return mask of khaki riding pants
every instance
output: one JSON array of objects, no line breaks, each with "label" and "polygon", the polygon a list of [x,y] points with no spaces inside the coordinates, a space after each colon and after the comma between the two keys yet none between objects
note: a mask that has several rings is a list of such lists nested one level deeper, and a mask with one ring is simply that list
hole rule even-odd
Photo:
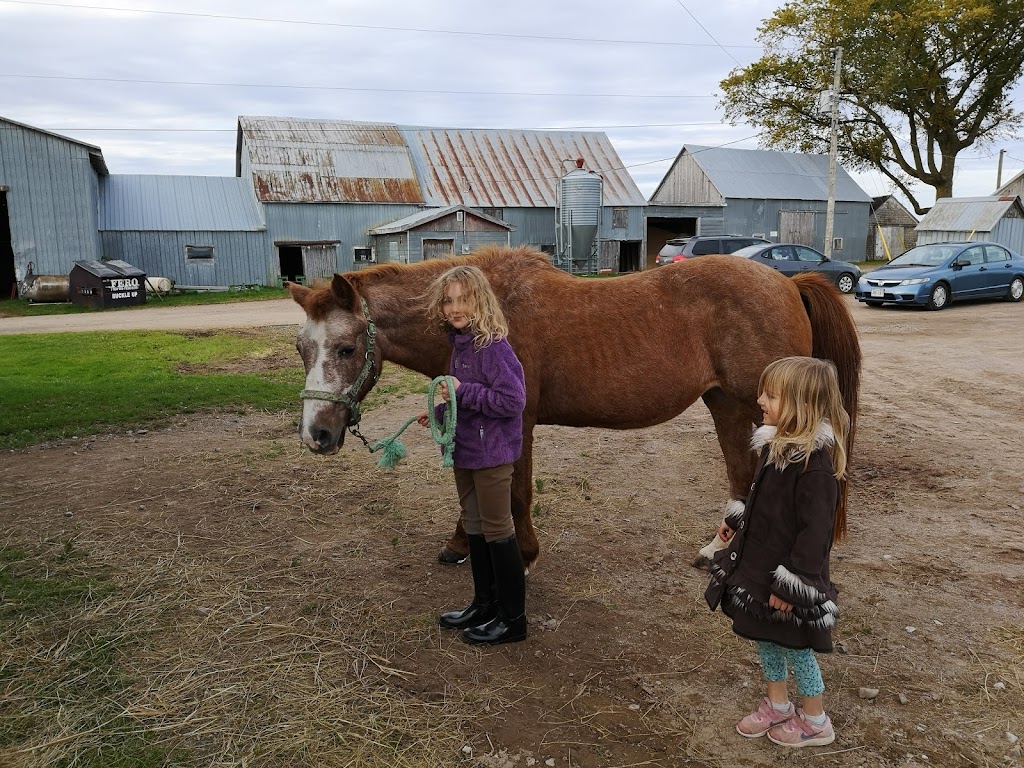
[{"label": "khaki riding pants", "polygon": [[482,469],[454,468],[454,475],[461,506],[464,530],[470,535],[483,535],[487,542],[501,540],[514,535],[515,531],[511,511],[511,482],[514,465],[506,464]]}]

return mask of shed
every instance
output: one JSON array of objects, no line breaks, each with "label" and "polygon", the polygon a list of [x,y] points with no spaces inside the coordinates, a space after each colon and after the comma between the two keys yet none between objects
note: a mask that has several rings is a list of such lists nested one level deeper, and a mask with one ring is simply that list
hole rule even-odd
[{"label": "shed", "polygon": [[235,285],[274,285],[277,277],[277,266],[262,210],[247,181],[234,177],[151,175],[109,175],[101,183],[99,229],[105,258],[128,260],[149,274],[169,277],[178,287],[221,287]]},{"label": "shed", "polygon": [[888,260],[914,247],[918,241],[915,229],[919,220],[892,195],[873,197],[871,208],[871,218],[867,240],[866,256],[868,260]]},{"label": "shed", "polygon": [[[685,145],[649,200],[646,217],[649,264],[667,239],[680,236],[728,234],[763,237],[776,242],[800,243],[823,251],[828,197],[829,160],[827,156],[785,152]],[[832,249],[836,258],[853,261],[864,259],[871,199],[841,167],[836,167],[836,199]]]},{"label": "shed", "polygon": [[940,242],[989,241],[998,243],[1020,254],[1024,252],[1024,209],[1020,197],[1011,195],[998,197],[948,198],[939,198],[916,227],[918,245]]},{"label": "shed", "polygon": [[470,253],[481,245],[510,245],[512,225],[462,205],[438,209],[428,209],[373,229],[369,231],[374,243],[368,260],[375,261],[378,253],[385,255],[387,261],[408,263],[434,258],[442,258]]},{"label": "shed", "polygon": [[1024,197],[1024,171],[1021,171],[992,194],[995,196],[1011,196]]},{"label": "shed", "polygon": [[[354,269],[376,245],[374,231],[427,209],[446,210],[460,205],[511,226],[506,232],[511,246],[528,245],[553,253],[555,246],[559,179],[571,168],[566,163],[583,156],[588,168],[600,174],[604,185],[599,240],[602,267],[623,271],[640,267],[645,200],[604,132],[439,128],[337,120],[241,116],[238,120],[236,173],[248,181],[266,208],[267,223],[280,257],[301,244],[325,241],[336,245],[338,270]],[[386,262],[389,253],[376,250],[376,258]]]},{"label": "shed", "polygon": [[76,261],[69,274],[70,297],[73,304],[98,308],[104,308],[144,304],[146,300],[145,272],[126,262],[118,260],[106,261]]},{"label": "shed", "polygon": [[107,167],[99,147],[64,136],[0,117],[0,298],[10,297],[13,286],[27,277],[29,264],[33,264],[36,275],[67,275],[76,260],[95,260],[101,255],[97,224],[98,180],[108,174]]}]

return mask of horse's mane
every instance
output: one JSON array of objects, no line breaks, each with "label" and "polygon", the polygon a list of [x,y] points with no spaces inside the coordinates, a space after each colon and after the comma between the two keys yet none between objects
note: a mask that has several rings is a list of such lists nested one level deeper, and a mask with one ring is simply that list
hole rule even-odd
[{"label": "horse's mane", "polygon": [[[363,293],[366,286],[379,281],[406,280],[423,291],[438,274],[452,267],[463,264],[472,264],[478,266],[490,277],[515,276],[515,280],[522,280],[536,273],[549,271],[556,274],[563,274],[552,265],[546,255],[526,246],[511,248],[499,246],[483,246],[470,255],[425,261],[409,264],[385,263],[341,274],[358,293]],[[314,287],[303,303],[304,310],[313,320],[320,320],[339,305],[331,287],[331,282],[326,282]]]}]

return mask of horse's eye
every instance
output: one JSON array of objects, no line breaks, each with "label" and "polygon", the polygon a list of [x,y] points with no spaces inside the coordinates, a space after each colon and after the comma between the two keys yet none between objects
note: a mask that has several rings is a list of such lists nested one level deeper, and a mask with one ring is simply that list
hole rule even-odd
[{"label": "horse's eye", "polygon": [[337,350],[337,356],[340,358],[344,358],[351,357],[355,351],[355,347],[339,347]]}]

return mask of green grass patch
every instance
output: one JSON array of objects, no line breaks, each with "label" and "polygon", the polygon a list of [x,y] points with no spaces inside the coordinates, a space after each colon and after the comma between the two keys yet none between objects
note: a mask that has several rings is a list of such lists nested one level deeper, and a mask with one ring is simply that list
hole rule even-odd
[{"label": "green grass patch", "polygon": [[5,300],[0,302],[0,317],[21,317],[119,311],[145,311],[149,308],[187,306],[247,301],[259,301],[288,298],[288,292],[283,289],[264,287],[253,289],[243,289],[222,291],[186,292],[163,295],[147,294],[147,303],[143,305],[97,309],[68,303],[30,303],[25,299]]},{"label": "green grass patch", "polygon": [[[276,410],[299,407],[297,395],[304,379],[291,334],[222,332],[198,334],[159,332],[109,332],[0,336],[0,389],[4,394],[4,406],[0,411],[0,448],[13,448],[47,440],[105,431],[116,428],[157,423],[170,415],[208,409],[250,408]],[[284,367],[260,362],[276,356],[277,360],[294,358],[294,364]]]}]

